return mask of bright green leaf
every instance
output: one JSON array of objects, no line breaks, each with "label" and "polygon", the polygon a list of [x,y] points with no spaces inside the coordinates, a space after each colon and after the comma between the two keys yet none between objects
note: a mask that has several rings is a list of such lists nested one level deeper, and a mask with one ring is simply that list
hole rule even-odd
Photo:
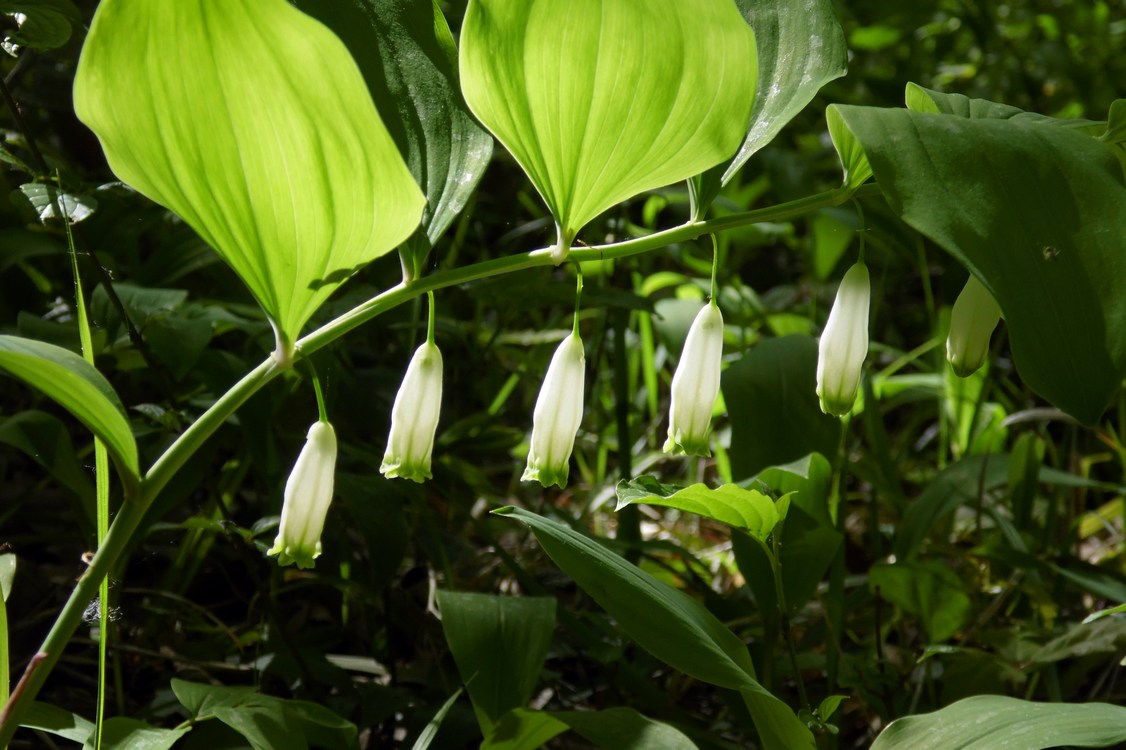
[{"label": "bright green leaf", "polygon": [[0,597],[6,602],[10,596],[17,566],[17,557],[12,551],[0,552]]},{"label": "bright green leaf", "polygon": [[826,110],[826,121],[829,134],[841,162],[843,173],[842,187],[853,192],[874,175],[868,158],[858,140],[844,123],[837,105],[830,105]]},{"label": "bright green leaf", "polygon": [[599,213],[639,193],[691,177],[729,158],[746,135],[757,78],[755,37],[730,0],[649,0],[643,4],[630,0],[470,0],[461,34],[461,81],[469,107],[517,159],[555,217],[559,238],[553,257],[561,262],[578,231]]},{"label": "bright green leaf", "polygon": [[76,114],[99,136],[113,172],[136,189],[180,215],[235,269],[274,323],[279,336],[277,356],[284,361],[307,320],[327,297],[360,267],[404,241],[419,223],[424,199],[377,114],[362,76],[343,43],[330,31],[283,0],[188,0],[175,2],[107,0],[99,5],[78,66],[74,97]]},{"label": "bright green leaf", "polygon": [[74,353],[56,346],[33,340],[4,335],[0,337],[0,367],[39,390],[62,406],[96,435],[104,441],[124,483],[128,486],[137,483],[139,472],[137,447],[123,407],[112,387],[96,369]]},{"label": "bright green leaf", "polygon": [[462,97],[458,77],[457,48],[447,23],[433,0],[297,0],[296,5],[331,28],[347,46],[359,66],[386,127],[427,199],[421,227],[404,247],[417,249],[410,257],[412,275],[420,274],[425,256],[462,209],[483,174],[492,154],[492,137],[472,118]]},{"label": "bright green leaf", "polygon": [[507,597],[439,590],[437,597],[444,632],[460,674],[472,701],[484,734],[506,711],[527,706],[542,670],[555,629],[555,599],[547,597]]},{"label": "bright green leaf", "polygon": [[[780,515],[773,500],[756,490],[743,488],[730,483],[713,489],[700,482],[683,489],[660,485],[651,477],[640,477],[633,480],[624,480],[618,484],[616,489],[618,501],[616,511],[632,504],[642,503],[673,508],[714,519],[733,527],[745,530],[757,539],[765,540],[780,520]],[[669,488],[675,490],[668,495]]]},{"label": "bright green leaf", "polygon": [[1062,746],[1089,747],[1106,747],[1126,741],[1126,708],[1102,703],[1075,704],[1030,702],[1002,696],[983,695],[964,699],[936,712],[902,718],[891,723],[876,739],[870,750],[898,750],[903,747],[915,750],[1037,750]]},{"label": "bright green leaf", "polygon": [[612,616],[621,628],[636,642],[659,659],[695,678],[723,687],[739,690],[746,701],[767,750],[794,750],[813,747],[813,737],[791,709],[759,684],[755,678],[753,665],[744,643],[701,604],[624,560],[593,540],[559,523],[519,508],[507,507],[493,512],[517,519],[529,526],[542,546],[555,563]]},{"label": "bright green leaf", "polygon": [[1126,183],[1114,149],[1091,135],[1092,123],[1055,120],[990,102],[927,94],[945,114],[850,106],[833,107],[834,114],[863,147],[879,183],[894,210],[910,225],[954,255],[990,290],[1004,312],[1016,366],[1025,382],[1049,401],[1088,425],[1097,422],[1126,371],[1126,252],[1122,252],[1126,235]]}]

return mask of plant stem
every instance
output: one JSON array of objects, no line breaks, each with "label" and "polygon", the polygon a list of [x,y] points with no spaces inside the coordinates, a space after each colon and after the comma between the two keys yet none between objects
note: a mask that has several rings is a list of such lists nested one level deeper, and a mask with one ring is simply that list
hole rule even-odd
[{"label": "plant stem", "polygon": [[[87,604],[96,596],[98,586],[125,549],[155,498],[195,452],[238,408],[282,371],[275,360],[270,356],[226,392],[174,441],[146,473],[136,493],[128,493],[103,542],[70,596],[37,653],[33,657],[0,715],[0,748],[7,747],[26,710],[39,691],[80,622]],[[543,248],[523,254],[494,259],[401,282],[347,312],[298,341],[294,348],[294,360],[311,355],[367,321],[424,293],[506,273],[553,265],[552,248]],[[825,207],[840,205],[851,198],[878,195],[879,187],[872,183],[852,192],[839,188],[774,206],[705,221],[692,222],[647,236],[608,245],[570,250],[569,257],[576,262],[620,258],[650,252],[707,234],[757,223],[779,221]]]}]

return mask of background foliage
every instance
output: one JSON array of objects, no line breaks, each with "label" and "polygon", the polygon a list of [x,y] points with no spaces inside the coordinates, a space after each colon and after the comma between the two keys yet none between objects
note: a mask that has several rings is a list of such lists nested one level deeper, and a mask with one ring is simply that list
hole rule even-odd
[{"label": "background foliage", "polygon": [[[356,736],[363,747],[409,746],[462,683],[467,668],[437,604],[470,594],[523,594],[532,644],[492,643],[499,659],[526,652],[546,658],[541,674],[508,685],[493,707],[547,708],[568,732],[555,743],[601,742],[571,711],[614,708],[669,722],[703,748],[747,746],[757,735],[736,693],[690,679],[643,650],[554,564],[526,526],[488,512],[512,504],[594,533],[656,578],[681,588],[750,643],[758,681],[793,706],[823,706],[826,744],[866,748],[887,722],[985,692],[1037,700],[1122,702],[1126,619],[1085,617],[1126,600],[1123,542],[1126,402],[1120,388],[1110,410],[1092,427],[1082,427],[1035,396],[1015,372],[1004,326],[995,338],[991,368],[965,381],[952,377],[943,358],[944,325],[967,274],[957,261],[909,229],[879,199],[865,201],[863,222],[851,206],[720,234],[720,303],[727,322],[726,361],[715,457],[702,462],[662,454],[669,380],[690,321],[708,291],[710,244],[685,243],[636,258],[588,264],[581,325],[587,353],[587,407],[566,491],[519,483],[536,390],[556,342],[569,330],[574,281],[567,270],[536,269],[465,285],[440,294],[437,336],[448,365],[432,482],[387,481],[377,473],[400,375],[425,329],[425,305],[406,305],[315,355],[341,448],[335,502],[315,571],[282,570],[262,553],[273,539],[283,484],[317,408],[300,370],[273,381],[224,424],[155,502],[128,562],[113,573],[109,713],[167,728],[206,714],[176,747],[239,747],[234,717],[258,711],[267,725],[279,708],[260,694],[302,701],[301,723],[331,748]],[[98,367],[121,396],[145,467],[189,423],[275,346],[270,327],[238,279],[185,223],[114,181],[95,139],[74,117],[70,85],[93,2],[79,2],[77,15],[41,32],[1,69],[25,122],[3,110],[2,172],[12,200],[0,203],[0,329],[78,351],[73,279],[61,224],[39,222],[45,204],[20,186],[57,173],[68,198],[93,323]],[[833,82],[717,195],[715,215],[773,204],[837,186],[841,171],[824,125],[829,103],[901,106],[907,81],[1055,116],[1100,119],[1126,88],[1126,10],[1107,2],[936,0],[902,3],[848,0],[837,7],[849,50],[849,75]],[[8,608],[14,669],[31,656],[95,543],[93,454],[87,434],[53,403],[5,377],[0,395],[0,538],[20,556]],[[548,245],[556,238],[552,219],[512,158],[498,147],[479,188],[418,268],[450,267]],[[614,513],[616,482],[648,473],[676,484],[742,482],[758,477],[776,494],[798,488],[837,505],[791,506],[780,542],[784,576],[775,580],[755,536],[655,503]],[[844,424],[820,414],[813,388],[816,343],[840,275],[855,258],[857,229],[863,229],[873,284],[872,342],[862,410]],[[594,244],[682,223],[691,211],[688,190],[678,186],[648,193],[595,218],[579,236]],[[89,717],[96,690],[96,612],[39,699]],[[386,257],[365,268],[313,317],[321,322],[399,281],[401,265]],[[482,700],[453,702],[434,746],[477,746]],[[207,708],[188,683],[221,683],[231,690]],[[454,1],[441,7],[456,36],[465,6]],[[24,730],[21,747],[41,746],[47,735]],[[468,604],[461,621],[484,617]]]}]

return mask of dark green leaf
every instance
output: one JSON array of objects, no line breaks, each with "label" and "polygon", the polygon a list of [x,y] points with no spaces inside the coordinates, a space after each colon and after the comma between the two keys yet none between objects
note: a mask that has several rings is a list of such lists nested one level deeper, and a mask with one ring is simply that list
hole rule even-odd
[{"label": "dark green leaf", "polygon": [[412,747],[412,750],[427,750],[435,737],[443,721],[462,693],[462,689],[458,688],[445,702],[423,730]]},{"label": "dark green leaf", "polygon": [[870,569],[868,581],[869,589],[909,613],[918,617],[932,643],[942,642],[953,636],[969,619],[971,602],[960,579],[946,564],[935,562],[902,561],[892,564],[877,564]]},{"label": "dark green leaf", "polygon": [[78,743],[84,742],[94,730],[94,724],[75,714],[53,705],[40,702],[32,702],[22,722],[21,726],[50,733]]},{"label": "dark green leaf", "polygon": [[543,667],[555,628],[555,599],[542,597],[515,598],[440,590],[437,595],[444,632],[460,674],[472,701],[484,734],[509,710],[525,707],[530,699]]},{"label": "dark green leaf", "polygon": [[593,540],[563,525],[519,508],[507,507],[493,512],[515,518],[531,527],[537,539],[554,561],[612,616],[629,636],[653,655],[689,675],[713,684],[739,690],[747,702],[767,750],[793,750],[813,747],[813,737],[792,710],[758,683],[745,644],[699,603],[627,562]]},{"label": "dark green leaf", "polygon": [[991,292],[1004,312],[1016,366],[1024,381],[1046,399],[1086,424],[1095,424],[1126,373],[1126,338],[1120,334],[1126,315],[1126,213],[1120,209],[1126,200],[1122,169],[1112,148],[1084,132],[1085,125],[1017,112],[998,104],[945,98],[954,115],[845,105],[835,109],[850,132],[860,141],[878,181],[894,210],[907,222],[963,262]]},{"label": "dark green leaf", "polygon": [[183,736],[191,731],[191,727],[172,729],[157,728],[140,721],[125,717],[111,717],[103,723],[101,742],[96,746],[91,735],[84,744],[83,750],[95,750],[95,746],[102,750],[168,750]]},{"label": "dark green leaf", "polygon": [[805,336],[794,335],[776,339],[762,340],[722,374],[722,389],[732,428],[730,455],[733,476],[737,479],[750,477],[766,468],[797,460],[813,452],[834,456],[839,442],[840,420],[822,413],[816,393],[817,342]]},{"label": "dark green leaf", "polygon": [[420,274],[425,256],[464,206],[483,174],[492,154],[492,138],[473,120],[462,97],[458,75],[457,50],[451,33],[434,0],[300,0],[295,4],[337,33],[357,62],[381,116],[400,153],[427,197],[421,233],[416,232],[409,242],[413,274]]},{"label": "dark green leaf", "polygon": [[51,473],[59,483],[76,494],[82,500],[88,502],[91,510],[90,521],[93,522],[94,487],[90,480],[89,474],[78,459],[69,432],[64,424],[51,414],[34,410],[19,413],[0,422],[0,442],[19,449]]}]

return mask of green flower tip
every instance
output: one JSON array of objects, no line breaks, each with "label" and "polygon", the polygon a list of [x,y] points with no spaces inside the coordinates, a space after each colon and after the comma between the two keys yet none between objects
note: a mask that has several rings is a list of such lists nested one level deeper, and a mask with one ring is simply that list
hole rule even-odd
[{"label": "green flower tip", "polygon": [[569,466],[567,462],[562,465],[555,467],[534,467],[530,464],[525,468],[520,481],[537,481],[544,487],[556,486],[563,489],[567,483],[569,475]]}]

